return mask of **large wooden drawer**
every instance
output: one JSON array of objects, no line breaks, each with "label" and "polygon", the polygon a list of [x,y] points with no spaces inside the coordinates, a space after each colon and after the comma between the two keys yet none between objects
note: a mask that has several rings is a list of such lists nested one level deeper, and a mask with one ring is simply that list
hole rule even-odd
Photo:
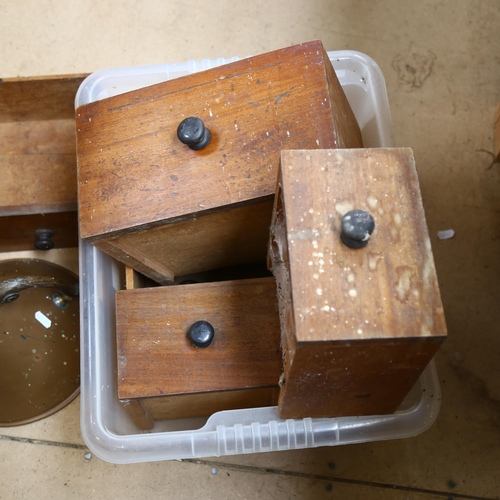
[{"label": "large wooden drawer", "polygon": [[[361,147],[362,141],[358,125],[321,42],[313,41],[233,63],[78,107],[76,114],[80,227],[81,236],[116,258],[160,283],[172,283],[177,276],[214,268],[265,260],[268,234],[280,152],[284,148],[330,148]],[[195,151],[179,141],[176,132],[181,120],[191,116],[200,118],[211,133],[211,142],[203,150]]]}]

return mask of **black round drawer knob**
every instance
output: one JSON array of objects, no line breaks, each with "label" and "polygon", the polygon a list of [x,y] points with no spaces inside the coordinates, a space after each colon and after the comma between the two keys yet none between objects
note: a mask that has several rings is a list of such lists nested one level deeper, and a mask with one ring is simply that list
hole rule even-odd
[{"label": "black round drawer knob", "polygon": [[375,224],[373,217],[367,212],[362,210],[353,210],[345,214],[341,222],[341,239],[344,244],[350,248],[357,249],[365,247],[368,244],[370,237],[374,230]]},{"label": "black round drawer knob", "polygon": [[54,244],[51,239],[53,235],[53,231],[46,229],[40,229],[35,231],[35,235],[37,240],[34,244],[35,249],[40,250],[49,250],[54,248]]},{"label": "black round drawer knob", "polygon": [[200,150],[208,146],[211,140],[211,133],[205,126],[202,120],[196,117],[188,117],[179,124],[177,131],[177,135],[180,141],[193,150]]},{"label": "black round drawer knob", "polygon": [[188,334],[190,339],[195,346],[199,348],[204,348],[209,346],[212,342],[214,338],[214,328],[209,322],[205,321],[196,321],[190,328]]}]

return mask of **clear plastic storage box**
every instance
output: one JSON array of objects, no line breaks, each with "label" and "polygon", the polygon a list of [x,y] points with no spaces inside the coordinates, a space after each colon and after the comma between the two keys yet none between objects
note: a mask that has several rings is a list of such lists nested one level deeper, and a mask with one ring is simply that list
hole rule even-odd
[{"label": "clear plastic storage box", "polygon": [[[137,428],[119,401],[117,392],[115,323],[115,292],[121,288],[123,280],[123,266],[88,243],[80,241],[81,320],[81,428],[84,439],[90,450],[101,459],[115,463],[127,463],[241,454],[339,445],[409,437],[417,435],[431,426],[438,414],[440,406],[440,389],[434,362],[430,364],[396,413],[391,415],[364,417],[283,420],[279,419],[276,407],[257,408],[218,412],[206,419],[194,419],[157,422],[152,431],[144,432]],[[343,88],[359,123],[366,147],[393,147],[392,126],[384,79],[380,69],[372,59],[361,53],[350,51],[337,51],[328,53]],[[94,101],[237,60],[233,58],[153,66],[103,70],[90,75],[82,84],[76,96],[76,107]]]}]

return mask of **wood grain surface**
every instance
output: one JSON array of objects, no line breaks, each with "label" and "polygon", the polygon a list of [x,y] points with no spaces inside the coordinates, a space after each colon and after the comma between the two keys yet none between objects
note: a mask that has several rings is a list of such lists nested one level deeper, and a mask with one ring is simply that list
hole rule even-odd
[{"label": "wood grain surface", "polygon": [[37,121],[68,119],[74,119],[74,103],[77,90],[87,75],[82,73],[74,75],[61,75],[37,77],[13,78],[5,78],[0,80],[0,122]]},{"label": "wood grain surface", "polygon": [[[280,413],[283,417],[381,414],[395,411],[446,336],[446,327],[412,151],[408,148],[389,149],[293,151],[282,151],[279,187],[274,209],[268,260],[277,281],[285,365],[285,384],[280,393]],[[367,246],[357,251],[349,248],[340,241],[340,223],[343,216],[352,209],[366,210],[375,218],[375,230]]]},{"label": "wood grain surface", "polygon": [[220,212],[205,214],[199,217],[120,236],[113,239],[96,242],[96,246],[120,260],[125,260],[128,265],[161,283],[167,284],[172,282],[179,276],[241,264],[265,260],[273,200],[265,198],[263,201],[228,209]]},{"label": "wood grain surface", "polygon": [[14,215],[76,210],[77,206],[75,124],[73,119],[59,120],[7,122],[0,124],[0,167],[2,174],[2,182],[0,182],[0,215]]}]

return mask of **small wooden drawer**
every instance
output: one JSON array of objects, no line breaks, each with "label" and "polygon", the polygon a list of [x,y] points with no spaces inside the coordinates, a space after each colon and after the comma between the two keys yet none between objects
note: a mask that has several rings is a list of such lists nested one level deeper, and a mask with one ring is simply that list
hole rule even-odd
[{"label": "small wooden drawer", "polygon": [[[284,384],[280,392],[279,409],[281,418],[349,416],[392,413],[397,409],[446,336],[445,321],[412,150],[406,148],[382,149],[283,151],[269,245],[269,264],[277,281],[284,360]],[[355,208],[364,211],[360,228],[355,222],[354,215],[344,216]],[[364,227],[366,212],[374,219],[376,229]],[[349,231],[361,228],[361,233],[353,236]],[[343,219],[345,232],[341,231]]]},{"label": "small wooden drawer", "polygon": [[[80,228],[81,236],[116,258],[162,284],[172,283],[176,276],[250,262],[265,262],[267,242],[280,152],[283,148],[324,148],[361,147],[362,141],[358,125],[321,42],[314,41],[254,57],[81,106],[76,113]],[[211,142],[202,150],[192,150],[177,138],[177,128],[185,117],[199,117],[211,134]]]},{"label": "small wooden drawer", "polygon": [[[119,291],[116,296],[117,317],[118,395],[138,426],[143,429],[151,428],[155,421],[207,416],[221,410],[276,405],[279,391],[278,383],[282,370],[279,320],[274,277],[149,288]],[[193,323],[200,320],[209,322],[215,330],[214,340],[208,347],[200,348],[194,346],[188,337],[188,332]]]},{"label": "small wooden drawer", "polygon": [[[74,113],[74,101],[77,90],[86,75],[72,75],[28,78],[14,78],[0,80],[0,170],[2,174],[0,185],[0,251],[34,250],[38,241],[44,249],[78,246],[76,167],[76,139]],[[35,233],[39,230],[45,230],[42,243]]]}]

